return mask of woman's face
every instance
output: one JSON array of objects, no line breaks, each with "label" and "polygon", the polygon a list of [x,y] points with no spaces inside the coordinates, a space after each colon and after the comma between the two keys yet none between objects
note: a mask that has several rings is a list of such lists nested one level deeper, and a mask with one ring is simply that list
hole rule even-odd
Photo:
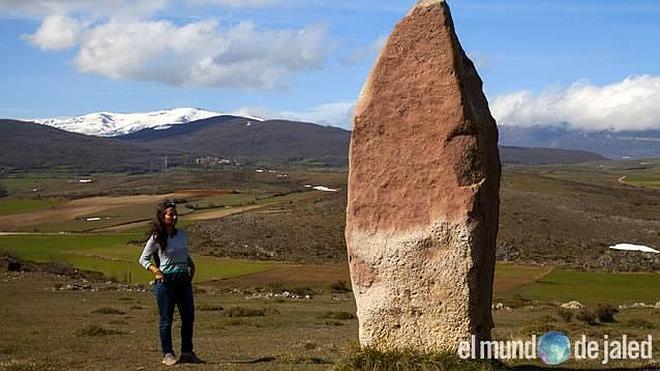
[{"label": "woman's face", "polygon": [[174,227],[176,224],[178,217],[177,213],[176,208],[172,207],[170,207],[165,210],[164,218],[164,222],[166,226],[170,226]]}]

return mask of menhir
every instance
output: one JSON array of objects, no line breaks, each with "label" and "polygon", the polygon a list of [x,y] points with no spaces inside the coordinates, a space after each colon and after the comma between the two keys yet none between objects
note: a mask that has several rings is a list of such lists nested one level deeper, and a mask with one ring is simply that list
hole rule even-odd
[{"label": "menhir", "polygon": [[346,235],[351,274],[359,321],[359,337],[362,345],[383,349],[404,348],[425,351],[456,351],[460,341],[469,339],[473,333],[480,340],[489,339],[493,324],[491,309],[496,240],[498,227],[500,167],[497,128],[482,90],[482,83],[473,64],[459,45],[448,5],[443,1],[429,0],[418,3],[394,29],[363,89],[356,108],[351,145]]}]

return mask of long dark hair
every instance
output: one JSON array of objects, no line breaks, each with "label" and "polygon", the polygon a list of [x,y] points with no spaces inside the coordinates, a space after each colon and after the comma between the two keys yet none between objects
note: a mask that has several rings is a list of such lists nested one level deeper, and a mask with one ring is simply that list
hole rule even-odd
[{"label": "long dark hair", "polygon": [[[176,204],[171,201],[164,201],[157,206],[155,218],[152,220],[149,232],[149,236],[154,236],[157,243],[159,244],[161,251],[165,250],[167,246],[167,240],[169,236],[167,230],[164,219],[166,209],[171,208],[176,208]],[[177,229],[175,228],[172,234],[172,236],[176,235]]]}]

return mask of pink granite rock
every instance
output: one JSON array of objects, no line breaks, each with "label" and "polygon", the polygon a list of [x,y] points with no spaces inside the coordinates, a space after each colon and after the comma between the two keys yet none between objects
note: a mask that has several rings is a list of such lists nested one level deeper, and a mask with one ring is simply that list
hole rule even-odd
[{"label": "pink granite rock", "polygon": [[459,342],[475,334],[478,339],[489,339],[493,325],[491,307],[496,241],[498,228],[500,167],[497,128],[482,90],[482,83],[473,64],[465,54],[456,36],[449,8],[443,0],[425,0],[418,3],[394,29],[363,89],[356,108],[351,145],[346,235],[352,281],[358,309],[360,343],[382,349],[411,348],[423,351],[456,351]]}]

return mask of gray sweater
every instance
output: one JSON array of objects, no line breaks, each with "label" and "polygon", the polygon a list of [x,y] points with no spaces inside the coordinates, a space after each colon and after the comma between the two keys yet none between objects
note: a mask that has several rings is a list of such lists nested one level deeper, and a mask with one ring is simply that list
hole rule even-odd
[{"label": "gray sweater", "polygon": [[191,262],[188,253],[188,245],[186,233],[182,230],[178,230],[176,234],[172,237],[168,237],[167,244],[167,248],[163,251],[153,235],[147,242],[139,259],[139,263],[147,270],[152,263],[151,259],[154,253],[158,253],[160,264],[159,269],[165,274],[172,274],[185,272],[189,272]]}]

